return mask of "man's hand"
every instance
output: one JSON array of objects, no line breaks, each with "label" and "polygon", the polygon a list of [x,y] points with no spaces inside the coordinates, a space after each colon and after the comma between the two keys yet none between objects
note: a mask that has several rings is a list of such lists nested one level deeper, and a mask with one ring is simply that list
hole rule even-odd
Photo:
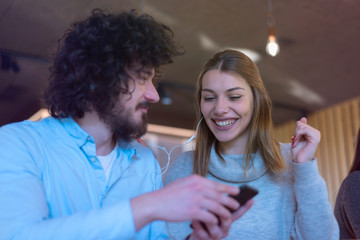
[{"label": "man's hand", "polygon": [[188,238],[190,240],[201,240],[212,239],[216,240],[221,239],[227,237],[232,223],[238,219],[242,216],[250,209],[254,202],[254,201],[255,200],[251,199],[244,204],[246,205],[241,206],[239,209],[234,212],[230,218],[221,218],[220,221],[220,225],[218,224],[205,224],[205,226],[198,221],[196,220],[192,221],[191,225],[194,229],[192,233]]},{"label": "man's hand", "polygon": [[[227,195],[236,195],[239,191],[238,187],[228,185],[213,181],[197,175],[191,175],[191,176],[177,180],[157,191],[142,195],[131,200],[131,204],[132,208],[135,225],[137,231],[147,224],[155,220],[162,220],[174,222],[178,222],[192,220],[198,220],[210,226],[214,226],[219,224],[218,215],[221,222],[225,221],[228,225],[229,219],[232,219],[232,215],[227,208],[236,209],[239,207],[239,203]],[[241,207],[234,215],[242,209]]]}]

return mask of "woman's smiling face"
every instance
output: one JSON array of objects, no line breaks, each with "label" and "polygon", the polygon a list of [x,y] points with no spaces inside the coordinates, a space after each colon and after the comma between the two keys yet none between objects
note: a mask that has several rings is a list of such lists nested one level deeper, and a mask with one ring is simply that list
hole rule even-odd
[{"label": "woman's smiling face", "polygon": [[202,79],[201,101],[200,104],[202,114],[208,126],[216,138],[221,143],[234,143],[238,142],[239,144],[246,143],[248,138],[248,127],[252,119],[253,105],[253,95],[249,84],[239,74],[231,72],[225,72],[214,69],[205,73]]}]

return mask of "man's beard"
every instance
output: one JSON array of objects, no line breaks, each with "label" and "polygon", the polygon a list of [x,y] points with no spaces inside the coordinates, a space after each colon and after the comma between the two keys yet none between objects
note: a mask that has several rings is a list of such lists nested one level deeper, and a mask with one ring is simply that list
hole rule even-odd
[{"label": "man's beard", "polygon": [[[147,129],[147,124],[148,120],[146,115],[148,114],[142,113],[140,122],[135,121],[131,112],[130,109],[125,109],[122,105],[121,107],[117,107],[113,109],[109,112],[104,114],[102,117],[109,126],[113,134],[115,139],[120,139],[128,142],[132,140],[136,139],[142,136],[146,133]],[[137,109],[143,106],[149,106],[149,103],[141,103],[135,108]]]}]

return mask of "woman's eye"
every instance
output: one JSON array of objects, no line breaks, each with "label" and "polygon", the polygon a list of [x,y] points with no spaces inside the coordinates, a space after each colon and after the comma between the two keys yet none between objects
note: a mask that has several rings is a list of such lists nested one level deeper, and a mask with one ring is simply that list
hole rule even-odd
[{"label": "woman's eye", "polygon": [[204,101],[211,101],[215,99],[215,97],[209,96],[207,97],[203,97]]},{"label": "woman's eye", "polygon": [[242,96],[237,95],[235,96],[229,96],[229,99],[232,100],[237,100],[241,98]]}]

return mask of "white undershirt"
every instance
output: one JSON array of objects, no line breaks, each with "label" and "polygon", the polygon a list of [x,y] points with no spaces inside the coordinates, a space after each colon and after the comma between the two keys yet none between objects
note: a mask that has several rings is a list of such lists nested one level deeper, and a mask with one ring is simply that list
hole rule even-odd
[{"label": "white undershirt", "polygon": [[116,148],[114,148],[112,152],[105,156],[97,156],[102,165],[103,169],[105,173],[106,179],[108,181],[110,175],[111,169],[115,159],[116,159]]}]

